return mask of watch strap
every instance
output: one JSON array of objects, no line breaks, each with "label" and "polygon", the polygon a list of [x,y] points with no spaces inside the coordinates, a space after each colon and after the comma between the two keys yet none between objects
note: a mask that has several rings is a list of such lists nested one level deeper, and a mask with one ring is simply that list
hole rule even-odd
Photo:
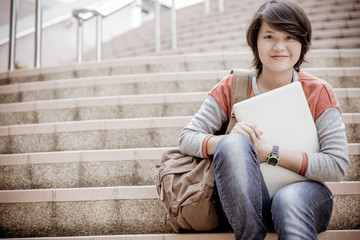
[{"label": "watch strap", "polygon": [[279,146],[274,145],[272,151],[271,155],[277,157],[279,157]]},{"label": "watch strap", "polygon": [[269,165],[276,166],[278,165],[280,160],[279,155],[279,147],[275,145],[273,145],[273,149],[271,153],[271,155],[270,153],[267,159],[267,162]]}]

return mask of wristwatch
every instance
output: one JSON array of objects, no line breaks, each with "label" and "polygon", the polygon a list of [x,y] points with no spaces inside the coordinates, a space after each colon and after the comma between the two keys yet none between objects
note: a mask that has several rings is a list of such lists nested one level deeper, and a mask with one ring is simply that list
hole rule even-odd
[{"label": "wristwatch", "polygon": [[274,145],[271,153],[267,158],[267,163],[270,165],[274,166],[278,165],[280,160],[279,155],[279,147]]}]

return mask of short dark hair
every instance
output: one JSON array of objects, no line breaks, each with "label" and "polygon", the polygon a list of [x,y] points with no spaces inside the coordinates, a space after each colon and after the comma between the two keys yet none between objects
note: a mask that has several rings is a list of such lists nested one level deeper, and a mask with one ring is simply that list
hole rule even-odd
[{"label": "short dark hair", "polygon": [[257,43],[258,35],[262,22],[266,22],[271,27],[279,31],[285,32],[290,34],[296,38],[301,43],[302,47],[300,57],[298,61],[294,66],[295,71],[300,71],[300,66],[305,60],[305,54],[309,51],[311,44],[311,40],[312,30],[310,22],[306,14],[303,9],[294,3],[278,0],[273,0],[265,3],[261,6],[254,16],[248,28],[246,36],[248,44],[252,50],[254,57],[252,66],[256,67],[261,71],[262,65],[259,57]]}]

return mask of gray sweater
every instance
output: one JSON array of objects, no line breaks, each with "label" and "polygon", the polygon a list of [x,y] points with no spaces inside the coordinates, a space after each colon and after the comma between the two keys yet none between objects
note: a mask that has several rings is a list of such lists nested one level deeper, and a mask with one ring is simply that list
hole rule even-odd
[{"label": "gray sweater", "polygon": [[[318,181],[340,181],[344,178],[349,162],[347,141],[345,131],[345,126],[342,120],[341,113],[338,108],[328,108],[316,119],[315,123],[318,133],[320,148],[320,152],[316,153],[306,153],[308,158],[308,164],[305,176],[310,179]],[[213,135],[221,129],[222,125],[228,121],[228,117],[221,105],[210,95],[203,103],[200,109],[181,133],[179,141],[179,147],[182,153],[199,157],[203,157],[202,151],[203,147],[203,143],[206,137]],[[252,82],[252,87],[255,95],[260,94],[256,82],[256,74]],[[293,81],[298,81],[298,77],[295,73]]]}]

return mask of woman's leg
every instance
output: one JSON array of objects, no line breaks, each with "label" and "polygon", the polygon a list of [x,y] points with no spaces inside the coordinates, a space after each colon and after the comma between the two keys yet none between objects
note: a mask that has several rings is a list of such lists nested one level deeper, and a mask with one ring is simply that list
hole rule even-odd
[{"label": "woman's leg", "polygon": [[330,220],[333,204],[333,199],[332,194],[328,188],[323,184],[315,181],[305,181],[288,185],[279,190],[274,196],[272,204],[272,215],[276,232],[277,232],[279,240],[284,239],[292,239],[296,240],[301,239],[317,239],[317,234],[326,230]]},{"label": "woman's leg", "polygon": [[249,138],[240,134],[229,134],[219,142],[214,155],[214,159],[215,179],[218,193],[224,211],[235,233],[236,239],[265,239],[267,227],[269,224],[266,219],[270,219],[271,225],[270,204],[269,195],[260,170],[259,163],[254,146]]}]

